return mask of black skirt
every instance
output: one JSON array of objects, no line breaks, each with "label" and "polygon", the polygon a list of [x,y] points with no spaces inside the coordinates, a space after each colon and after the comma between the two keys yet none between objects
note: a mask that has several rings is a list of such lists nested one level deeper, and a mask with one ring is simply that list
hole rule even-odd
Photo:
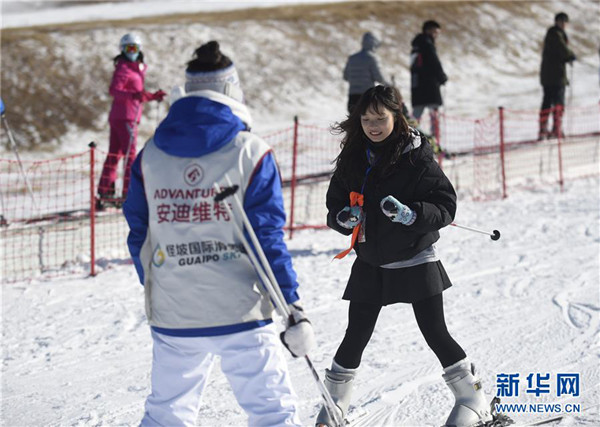
[{"label": "black skirt", "polygon": [[376,304],[383,306],[399,302],[413,303],[441,293],[452,285],[450,280],[441,262],[430,262],[410,267],[393,269],[383,268],[371,265],[357,258],[353,265],[346,289],[342,298],[346,300]]}]

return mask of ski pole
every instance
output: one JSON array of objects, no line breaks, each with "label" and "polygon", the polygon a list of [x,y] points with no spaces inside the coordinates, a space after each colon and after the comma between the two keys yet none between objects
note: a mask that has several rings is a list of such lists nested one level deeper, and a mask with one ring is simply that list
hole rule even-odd
[{"label": "ski pole", "polygon": [[[19,155],[18,149],[11,130],[9,126],[8,121],[5,116],[4,112],[4,108],[2,108],[1,118],[3,124],[7,133],[11,147],[12,148],[18,163],[20,171],[23,177],[26,186],[32,201],[33,205],[36,210],[39,210],[37,203],[35,198],[28,178]],[[2,102],[2,107],[5,105]]]},{"label": "ski pole", "polygon": [[[218,194],[215,196],[214,201],[223,205],[230,216],[234,217],[232,210],[229,205],[225,202],[226,198],[233,196],[236,207],[242,219],[242,221],[253,243],[257,253],[260,258],[260,263],[257,259],[241,228],[235,223],[235,229],[257,272],[274,302],[275,307],[278,313],[289,323],[291,315],[280,288],[259,242],[240,201],[236,193],[239,187],[236,185],[232,185],[228,175],[226,173],[225,177],[229,186],[222,189],[219,187],[218,183],[214,183],[214,187]],[[305,355],[304,358],[319,389],[326,410],[337,427],[344,427],[344,422],[335,409],[336,405],[331,395],[321,380],[308,355]]]},{"label": "ski pole", "polygon": [[[249,221],[239,197],[234,193],[232,194],[236,206],[241,215],[244,225],[247,230],[253,244],[256,249],[258,256],[259,254],[260,261],[266,272],[269,279],[273,285],[274,290],[278,297],[278,299],[282,304],[286,312],[286,319],[288,319],[290,314],[282,292],[279,286],[276,278],[257,238]],[[228,175],[225,173],[225,178],[229,187],[232,189],[233,185]]]},{"label": "ski pole", "polygon": [[[267,275],[263,268],[263,264],[259,262],[251,248],[243,232],[236,222],[235,225],[236,231],[239,236],[246,251],[259,276],[263,282],[269,294],[274,301],[275,308],[280,316],[287,320],[291,314],[283,297],[279,295],[274,288],[273,283]],[[234,216],[230,206],[223,201],[228,197],[234,194],[238,190],[238,186],[225,187],[225,189],[221,191],[221,189],[216,182],[213,186],[218,193],[213,200],[218,203],[222,203],[231,218]]]},{"label": "ski pole", "polygon": [[4,215],[6,213],[4,205],[4,201],[3,199],[4,197],[2,191],[0,191],[0,227],[3,227],[8,225],[8,222]]},{"label": "ski pole", "polygon": [[477,229],[457,224],[453,222],[450,225],[467,230],[487,235],[493,240],[499,240],[499,239],[501,235],[499,231],[494,229],[492,233],[491,233],[487,231]]}]

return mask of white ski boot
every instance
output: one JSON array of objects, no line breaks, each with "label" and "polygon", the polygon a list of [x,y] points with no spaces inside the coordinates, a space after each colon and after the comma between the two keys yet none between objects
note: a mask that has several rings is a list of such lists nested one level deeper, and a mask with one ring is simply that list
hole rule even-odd
[{"label": "white ski boot", "polygon": [[479,379],[474,376],[475,372],[474,366],[466,358],[444,369],[443,378],[455,397],[455,404],[445,424],[445,427],[462,427],[483,426],[493,421],[493,417],[491,413],[490,403],[487,401]]},{"label": "white ski boot", "polygon": [[[352,391],[352,383],[356,374],[357,369],[348,369],[341,366],[334,361],[333,359],[331,369],[326,369],[324,383],[332,398],[336,405],[336,409],[341,419],[345,418],[350,402]],[[322,407],[317,417],[315,425],[318,427],[334,427],[335,425],[324,406]]]}]

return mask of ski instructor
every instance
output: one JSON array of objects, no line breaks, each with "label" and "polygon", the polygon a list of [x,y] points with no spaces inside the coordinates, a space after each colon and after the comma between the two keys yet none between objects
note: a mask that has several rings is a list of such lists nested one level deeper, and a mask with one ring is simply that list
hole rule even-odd
[{"label": "ski instructor", "polygon": [[[151,101],[161,102],[166,94],[161,89],[153,93],[144,90],[144,81],[147,68],[142,50],[142,39],[134,33],[128,33],[121,38],[119,43],[120,53],[113,59],[115,68],[109,90],[110,95],[114,98],[109,116],[110,133],[109,152],[104,163],[98,190],[97,209],[101,210],[108,204],[120,203],[126,196],[129,180],[131,165],[135,161],[138,127],[142,114],[142,104]],[[118,174],[117,169],[119,160],[125,156],[125,167],[123,181],[123,192],[122,197],[115,195],[115,182]]]},{"label": "ski instructor", "polygon": [[285,216],[279,172],[271,149],[262,139],[249,132],[252,120],[245,104],[236,69],[231,60],[221,52],[218,42],[212,41],[199,47],[187,66],[185,89],[174,90],[170,111],[134,162],[130,187],[123,210],[130,228],[128,246],[145,292],[146,310],[153,340],[152,391],[147,398],[142,426],[195,425],[201,398],[215,356],[220,356],[222,369],[239,404],[248,415],[248,424],[252,426],[300,426],[296,396],[292,388],[285,358],[272,317],[273,306],[235,230],[235,226],[244,227],[240,216],[229,217],[226,209],[214,201],[213,183],[225,184],[225,174],[239,187],[244,209],[263,249],[296,322],[282,333],[281,340],[294,357],[304,356],[314,344],[313,332],[299,302],[296,276],[283,237]]}]

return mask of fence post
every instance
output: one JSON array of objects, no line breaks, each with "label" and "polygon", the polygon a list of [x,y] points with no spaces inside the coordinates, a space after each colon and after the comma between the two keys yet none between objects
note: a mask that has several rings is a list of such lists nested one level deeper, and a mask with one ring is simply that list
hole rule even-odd
[{"label": "fence post", "polygon": [[440,114],[438,109],[433,109],[433,115],[432,113],[433,119],[433,124],[434,136],[436,139],[438,146],[441,146],[440,135]]},{"label": "fence post", "polygon": [[95,276],[95,204],[95,151],[96,145],[93,141],[88,145],[90,148],[90,276]]},{"label": "fence post", "polygon": [[289,237],[291,240],[293,236],[294,224],[295,199],[296,179],[297,155],[298,141],[298,116],[294,116],[293,144],[292,174],[291,181],[291,195],[290,218],[290,230]]},{"label": "fence post", "polygon": [[562,144],[563,136],[560,134],[562,133],[559,126],[558,130],[559,129],[557,133],[557,147],[558,157],[559,179],[559,183],[561,192],[564,191],[564,178],[563,174],[562,151]]},{"label": "fence post", "polygon": [[502,198],[507,198],[506,184],[505,161],[505,152],[504,129],[504,109],[501,105],[499,108],[498,106],[499,112],[499,129],[500,145],[501,167],[502,191]]},{"label": "fence post", "polygon": [[438,150],[437,156],[437,160],[440,167],[443,170],[442,164],[444,156],[443,151],[441,147],[441,140],[440,117],[441,115],[438,110],[434,110],[435,112],[435,118],[434,131],[435,129],[434,135],[436,146],[435,148]]}]

